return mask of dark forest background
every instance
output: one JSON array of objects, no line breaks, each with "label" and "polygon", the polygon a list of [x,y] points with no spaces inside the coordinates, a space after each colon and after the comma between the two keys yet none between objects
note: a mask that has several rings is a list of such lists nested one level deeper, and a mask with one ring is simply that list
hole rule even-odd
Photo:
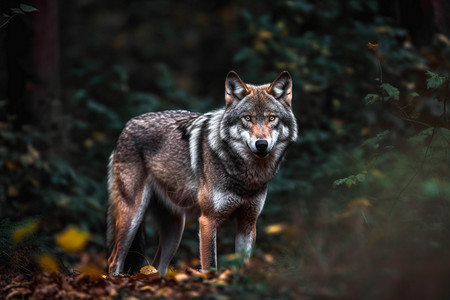
[{"label": "dark forest background", "polygon": [[[444,0],[371,0],[185,1],[1,0],[0,9],[0,262],[11,270],[34,264],[35,256],[45,253],[69,269],[87,254],[105,259],[106,169],[109,156],[126,121],[134,116],[148,111],[179,109],[206,112],[224,105],[224,81],[228,70],[236,70],[245,82],[260,84],[270,82],[284,69],[291,73],[294,85],[293,108],[298,119],[300,136],[271,185],[265,208],[258,222],[258,234],[254,256],[262,265],[248,270],[248,276],[262,284],[257,292],[265,296],[278,289],[286,295],[300,295],[307,298],[446,299],[450,298],[450,220],[449,87],[450,55],[450,4]],[[197,220],[190,220],[174,263],[175,267],[198,264]],[[225,225],[219,235],[219,266],[233,266],[234,225]],[[76,242],[82,236],[89,236],[87,245],[71,251],[58,237],[68,228],[76,228],[78,234],[69,237]],[[148,219],[149,246],[145,255],[151,260],[155,251],[155,233]]]}]

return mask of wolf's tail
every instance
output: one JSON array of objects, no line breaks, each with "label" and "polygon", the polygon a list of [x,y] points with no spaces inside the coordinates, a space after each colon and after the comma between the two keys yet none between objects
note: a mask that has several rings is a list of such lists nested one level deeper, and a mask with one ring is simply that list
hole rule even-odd
[{"label": "wolf's tail", "polygon": [[108,168],[108,176],[107,185],[108,193],[107,214],[106,218],[107,222],[106,242],[107,252],[108,258],[112,252],[114,244],[114,238],[115,224],[113,212],[113,192],[114,186],[113,188],[114,183],[113,172],[113,164],[114,152],[112,152],[109,159]]}]

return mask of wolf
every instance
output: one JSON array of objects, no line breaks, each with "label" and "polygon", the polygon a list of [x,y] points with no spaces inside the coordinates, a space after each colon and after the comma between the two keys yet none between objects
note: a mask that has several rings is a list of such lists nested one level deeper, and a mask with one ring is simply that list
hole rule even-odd
[{"label": "wolf", "polygon": [[110,255],[107,262],[109,274],[115,276],[121,273],[138,270],[139,261],[132,258],[138,255],[127,255],[131,250],[143,253],[144,217],[148,211],[155,223],[159,238],[159,244],[152,264],[163,276],[180,243],[185,223],[186,216],[197,217],[199,222],[200,261],[202,270],[217,269],[216,236],[218,227],[227,218],[237,219],[237,233],[235,239],[235,250],[242,258],[244,263],[248,263],[256,236],[256,222],[265,202],[269,181],[276,173],[289,145],[297,139],[297,123],[291,107],[292,95],[292,77],[284,70],[272,83],[258,86],[244,83],[235,71],[229,71],[225,81],[225,108],[202,114],[185,111],[169,111],[145,113],[128,121],[118,139],[117,145],[110,157],[108,178],[109,204],[107,222],[108,231],[107,242],[110,246]]}]

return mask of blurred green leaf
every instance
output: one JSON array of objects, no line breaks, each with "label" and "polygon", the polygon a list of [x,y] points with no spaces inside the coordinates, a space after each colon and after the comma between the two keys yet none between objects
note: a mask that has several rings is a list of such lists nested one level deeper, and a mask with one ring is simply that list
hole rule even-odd
[{"label": "blurred green leaf", "polygon": [[348,186],[349,188],[358,184],[366,181],[366,177],[367,171],[364,171],[355,175],[351,175],[345,178],[339,179],[334,181],[333,185],[334,187],[339,186],[344,184]]},{"label": "blurred green leaf", "polygon": [[398,101],[399,99],[400,93],[398,89],[398,88],[395,87],[388,83],[384,83],[380,85],[380,87],[386,96],[387,99],[385,100],[391,100]]},{"label": "blurred green leaf", "polygon": [[24,15],[25,14],[24,11],[23,11],[19,8],[11,8],[11,12],[12,11],[17,14],[21,14]]},{"label": "blurred green leaf", "polygon": [[390,134],[390,130],[386,130],[380,133],[379,133],[374,137],[364,140],[362,144],[360,145],[365,146],[366,146],[373,149],[378,149],[379,147],[379,143]]},{"label": "blurred green leaf", "polygon": [[428,72],[426,73],[429,77],[427,80],[427,88],[430,89],[437,89],[444,85],[448,81],[447,77],[441,76],[437,74],[430,71],[426,71]]},{"label": "blurred green leaf", "polygon": [[380,102],[381,98],[379,95],[375,94],[367,94],[364,99],[365,100],[367,104],[371,104],[375,103]]},{"label": "blurred green leaf", "polygon": [[20,9],[24,12],[28,13],[31,12],[38,11],[38,9],[32,6],[24,4],[20,4]]}]

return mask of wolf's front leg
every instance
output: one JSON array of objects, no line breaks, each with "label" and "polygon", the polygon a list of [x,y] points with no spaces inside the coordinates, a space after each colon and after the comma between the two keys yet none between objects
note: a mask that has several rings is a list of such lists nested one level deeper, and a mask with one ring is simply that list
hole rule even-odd
[{"label": "wolf's front leg", "polygon": [[242,213],[237,216],[237,234],[235,240],[235,249],[236,253],[242,257],[244,264],[248,264],[256,238],[256,221],[257,217],[251,217],[246,214]]},{"label": "wolf's front leg", "polygon": [[212,268],[215,269],[217,268],[216,238],[217,227],[217,223],[215,219],[207,216],[203,215],[199,218],[200,236],[200,256],[202,272]]}]

